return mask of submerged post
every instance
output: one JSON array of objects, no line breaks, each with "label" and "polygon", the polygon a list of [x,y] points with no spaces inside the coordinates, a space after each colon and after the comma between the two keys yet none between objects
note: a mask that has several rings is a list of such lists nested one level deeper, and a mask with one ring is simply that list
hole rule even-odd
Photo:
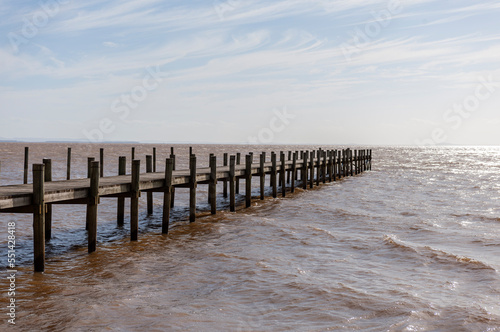
[{"label": "submerged post", "polygon": [[88,235],[88,252],[91,253],[96,250],[97,220],[97,216],[99,199],[99,187],[100,169],[99,164],[101,162],[93,161],[91,165],[91,173],[89,194],[87,206],[87,213]]},{"label": "submerged post", "polygon": [[43,272],[45,263],[45,210],[44,187],[44,164],[34,164],[32,169],[33,175],[33,229],[34,261],[34,268],[35,272]]},{"label": "submerged post", "polygon": [[[147,195],[147,213],[148,215],[152,215],[153,213],[153,193],[149,191],[148,191],[146,197]],[[151,173],[153,172],[153,168],[152,155],[146,155],[146,173]]]},{"label": "submerged post", "polygon": [[252,155],[248,154],[250,155],[246,155],[246,169],[245,176],[246,196],[245,194],[246,202],[246,206],[247,208],[251,206],[251,190],[252,170],[251,168],[252,164]]},{"label": "submerged post", "polygon": [[[45,241],[49,241],[51,239],[52,227],[52,205],[48,204],[46,205],[45,214]],[[47,182],[51,182],[52,180],[52,168],[51,159],[43,159],[43,163],[45,167],[44,176],[44,181]]]},{"label": "submerged post", "polygon": [[195,222],[196,216],[196,190],[197,186],[196,169],[196,156],[191,154],[190,159],[190,184],[189,182],[190,190],[190,216],[189,218],[190,222]]},{"label": "submerged post", "polygon": [[233,212],[235,211],[235,156],[233,155],[231,156],[230,157],[230,165],[229,176],[230,206],[230,211]]},{"label": "submerged post", "polygon": [[211,214],[216,214],[216,198],[217,176],[217,159],[215,155],[210,156],[210,167],[211,171],[210,176],[209,193],[211,209]]},{"label": "submerged post", "polygon": [[168,234],[169,228],[169,224],[171,205],[171,189],[173,188],[172,184],[173,180],[173,159],[166,159],[165,174],[164,200],[163,205],[162,228],[162,234]]},{"label": "submerged post", "polygon": [[[125,198],[123,197],[118,197],[117,202],[117,225],[120,227],[124,225],[124,216]],[[120,156],[119,158],[118,175],[125,175],[126,173],[126,157],[124,156]]]},{"label": "submerged post", "polygon": [[138,241],[138,220],[139,208],[140,186],[140,160],[133,160],[132,165],[131,191],[131,201],[130,210],[131,208],[130,217],[130,223],[131,241]]}]

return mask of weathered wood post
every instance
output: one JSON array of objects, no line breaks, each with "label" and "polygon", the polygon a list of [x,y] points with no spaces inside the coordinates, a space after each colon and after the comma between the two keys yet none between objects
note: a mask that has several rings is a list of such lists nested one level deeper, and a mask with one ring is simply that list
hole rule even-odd
[{"label": "weathered wood post", "polygon": [[44,164],[34,164],[32,168],[33,176],[33,234],[34,256],[34,268],[35,272],[43,272],[45,267],[45,209],[44,186]]},{"label": "weathered wood post", "polygon": [[327,151],[322,150],[322,156],[323,160],[322,165],[322,181],[324,185],[326,183],[327,171]]},{"label": "weathered wood post", "polygon": [[291,192],[294,193],[295,191],[295,187],[297,175],[297,169],[296,165],[298,152],[294,152],[292,158],[292,162],[291,179]]},{"label": "weathered wood post", "polygon": [[211,210],[211,214],[215,215],[216,213],[216,198],[217,176],[217,159],[215,155],[211,155],[210,160],[210,167],[211,171],[210,178],[209,191]]},{"label": "weathered wood post", "polygon": [[[240,190],[239,181],[239,177],[236,177],[236,181],[235,186],[236,194],[239,194]],[[241,153],[237,153],[236,156],[236,165],[240,165],[241,163]]]},{"label": "weathered wood post", "polygon": [[[223,197],[226,198],[227,198],[228,194],[228,187],[227,189],[228,182],[225,178],[223,181]],[[228,166],[228,153],[224,153],[223,156],[223,166],[226,167]]]},{"label": "weathered wood post", "polygon": [[[304,161],[304,152],[302,149],[300,152],[300,158],[298,158],[302,161]],[[301,168],[300,171],[300,177],[297,178],[301,181],[303,181],[303,168]]]},{"label": "weathered wood post", "polygon": [[333,181],[334,163],[333,154],[333,150],[329,150],[328,155],[329,160],[328,164],[329,182],[331,182]]},{"label": "weathered wood post", "polygon": [[131,241],[138,241],[138,222],[139,208],[140,186],[140,160],[133,160],[132,165],[131,191],[131,202],[130,209],[131,207],[130,218],[130,223]]},{"label": "weathered wood post", "polygon": [[286,163],[285,154],[282,150],[280,153],[280,165],[281,163],[280,170],[280,181],[281,187],[282,197],[285,197],[286,195],[286,178],[285,180],[286,172]]},{"label": "weathered wood post", "polygon": [[251,206],[251,193],[252,167],[252,157],[249,153],[249,155],[246,155],[246,162],[245,181],[245,185],[246,189],[245,196],[246,206],[247,208]]},{"label": "weathered wood post", "polygon": [[135,147],[132,147],[131,150],[131,157],[132,159],[131,160],[133,165],[133,161],[135,160]]},{"label": "weathered wood post", "polygon": [[276,198],[277,196],[277,165],[276,154],[275,152],[271,152],[271,160],[272,164],[271,177],[270,175],[271,180],[272,194],[273,198]]},{"label": "weathered wood post", "polygon": [[91,253],[96,250],[97,223],[97,221],[99,198],[99,188],[100,168],[99,166],[100,162],[94,161],[91,165],[91,173],[89,194],[87,206],[87,224],[89,225],[88,230],[88,252]]},{"label": "weathered wood post", "polygon": [[235,210],[235,156],[231,154],[230,159],[229,182],[230,200],[230,212],[234,212]]},{"label": "weathered wood post", "polygon": [[[153,193],[149,191],[146,196],[147,196],[147,215],[152,215],[153,213]],[[146,155],[146,173],[152,173],[153,170],[152,155]]]},{"label": "weathered wood post", "polygon": [[189,148],[189,156],[191,157],[193,154],[193,148],[191,145]]},{"label": "weathered wood post", "polygon": [[[52,205],[50,204],[46,204],[45,217],[45,241],[49,241],[51,239],[52,227]],[[52,180],[52,166],[51,159],[43,159],[43,163],[45,167],[44,172],[44,181],[47,182],[51,182]]]},{"label": "weathered wood post", "polygon": [[67,150],[67,172],[66,179],[69,180],[71,179],[71,147],[68,147]]},{"label": "weathered wood post", "polygon": [[190,189],[190,216],[189,218],[190,222],[195,222],[196,216],[196,196],[197,182],[196,173],[197,175],[196,168],[196,156],[192,154],[190,156],[190,181],[189,185]]},{"label": "weathered wood post", "polygon": [[100,160],[99,158],[100,164],[100,177],[104,177],[104,149],[102,148],[100,148]]},{"label": "weathered wood post", "polygon": [[[92,164],[95,160],[95,158],[93,157],[88,157],[87,160],[87,178],[91,179],[92,165]],[[88,231],[89,229],[88,218],[86,218],[86,230]]]},{"label": "weathered wood post", "polygon": [[337,170],[338,172],[337,165],[337,150],[333,150],[332,153],[333,158],[332,160],[333,166],[332,164],[333,181],[337,181]]},{"label": "weathered wood post", "polygon": [[152,172],[155,173],[156,173],[156,164],[157,158],[156,151],[156,147],[153,147],[153,153],[152,168]]},{"label": "weathered wood post", "polygon": [[266,152],[262,152],[260,156],[260,200],[264,200],[265,196],[265,175],[266,177],[265,168]]},{"label": "weathered wood post", "polygon": [[[171,147],[170,159],[172,159],[173,167],[174,172],[176,169],[176,157],[174,153],[174,147]],[[175,207],[174,206],[175,196],[175,186],[172,186],[171,191],[171,208]]]},{"label": "weathered wood post", "polygon": [[308,179],[308,171],[307,173],[308,167],[309,151],[305,151],[305,152],[302,159],[303,161],[301,173],[302,187],[305,191],[307,189]]},{"label": "weathered wood post", "polygon": [[316,186],[319,186],[320,180],[321,166],[320,168],[321,162],[321,154],[319,150],[317,153],[317,159],[315,163],[316,173]]},{"label": "weathered wood post", "polygon": [[169,224],[171,205],[171,197],[172,197],[171,193],[173,178],[173,159],[166,159],[165,174],[164,200],[163,205],[162,228],[162,234],[168,234],[169,228]]},{"label": "weathered wood post", "polygon": [[[117,226],[121,227],[122,226],[124,225],[124,216],[125,202],[125,198],[123,197],[118,197],[117,202]],[[126,157],[124,156],[120,156],[119,159],[118,171],[118,175],[125,175],[126,173]]]},{"label": "weathered wood post", "polygon": [[[290,184],[291,178],[291,170],[288,170],[287,173],[287,184]],[[292,157],[292,151],[288,151],[288,161],[291,161]]]},{"label": "weathered wood post", "polygon": [[309,182],[310,188],[313,188],[314,186],[314,168],[315,164],[314,151],[311,151],[310,166],[310,177]]},{"label": "weathered wood post", "polygon": [[94,157],[88,157],[87,160],[87,178],[91,178],[91,168],[92,162],[96,161]]},{"label": "weathered wood post", "polygon": [[29,147],[25,147],[24,154],[24,170],[23,183],[26,184],[28,183],[28,170],[29,164],[28,166],[29,160]]},{"label": "weathered wood post", "polygon": [[354,166],[355,164],[354,170],[354,174],[357,175],[359,174],[359,165],[358,154],[358,150],[354,150]]},{"label": "weathered wood post", "polygon": [[372,149],[370,149],[369,152],[369,170],[372,170]]},{"label": "weathered wood post", "polygon": [[[210,189],[211,189],[210,182],[211,184],[211,180],[209,180],[209,182],[207,192],[207,202],[210,206],[211,205],[212,199],[211,197],[212,193]],[[211,160],[214,155],[214,153],[210,153],[209,156],[209,167],[211,170]]]},{"label": "weathered wood post", "polygon": [[354,174],[354,163],[353,154],[353,150],[350,149],[349,151],[350,165],[350,176],[353,176]]}]

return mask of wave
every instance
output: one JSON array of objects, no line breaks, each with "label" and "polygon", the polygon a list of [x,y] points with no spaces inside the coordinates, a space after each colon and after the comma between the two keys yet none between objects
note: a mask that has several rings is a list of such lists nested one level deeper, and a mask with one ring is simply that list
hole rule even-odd
[{"label": "wave", "polygon": [[401,240],[396,235],[390,234],[392,235],[384,235],[384,242],[397,248],[412,252],[431,259],[436,260],[444,261],[462,264],[468,267],[480,269],[484,269],[491,270],[496,272],[498,270],[496,268],[483,261],[469,257],[448,252],[444,250],[431,247],[432,246],[420,246],[416,244]]}]

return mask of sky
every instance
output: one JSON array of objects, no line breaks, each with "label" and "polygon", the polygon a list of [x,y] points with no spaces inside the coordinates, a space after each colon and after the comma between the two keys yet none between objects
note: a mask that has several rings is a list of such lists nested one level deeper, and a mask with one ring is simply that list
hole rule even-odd
[{"label": "sky", "polygon": [[85,1],[63,0],[0,0],[0,139],[79,140],[90,142],[116,141],[267,144],[354,144],[377,145],[500,145],[500,5],[499,1],[431,0],[249,0],[175,0]]}]

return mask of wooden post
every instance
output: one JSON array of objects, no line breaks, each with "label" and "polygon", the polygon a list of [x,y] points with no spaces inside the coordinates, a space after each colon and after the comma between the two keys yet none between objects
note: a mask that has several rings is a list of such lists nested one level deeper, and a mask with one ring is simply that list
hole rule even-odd
[{"label": "wooden post", "polygon": [[102,148],[100,148],[100,177],[104,177],[104,149]]},{"label": "wooden post", "polygon": [[314,167],[315,163],[314,156],[314,151],[312,151],[312,154],[310,162],[310,177],[309,182],[310,188],[313,188],[314,186]]},{"label": "wooden post", "polygon": [[267,152],[262,152],[260,156],[260,200],[264,200],[265,196],[265,176],[266,176],[264,168],[265,167],[266,153]]},{"label": "wooden post", "polygon": [[165,174],[164,202],[163,206],[162,227],[162,234],[168,234],[169,228],[169,224],[171,205],[171,199],[172,195],[171,194],[173,175],[173,159],[166,159]]},{"label": "wooden post", "polygon": [[230,167],[229,176],[230,206],[230,211],[233,212],[235,211],[235,156],[233,155],[231,156],[230,157]]},{"label": "wooden post", "polygon": [[138,241],[138,220],[139,208],[140,186],[140,160],[133,160],[132,165],[131,191],[131,204],[130,221],[131,241]]},{"label": "wooden post", "polygon": [[67,172],[66,179],[69,180],[71,179],[71,147],[68,147],[67,152]]},{"label": "wooden post", "polygon": [[295,191],[295,185],[297,174],[296,162],[297,160],[297,152],[294,152],[292,158],[292,162],[291,181],[291,192],[294,193]]},{"label": "wooden post", "polygon": [[272,151],[271,156],[272,166],[271,177],[270,175],[271,180],[272,194],[273,198],[276,198],[277,196],[277,168],[276,153]]},{"label": "wooden post", "polygon": [[217,159],[215,155],[210,156],[210,165],[211,171],[210,178],[209,191],[210,195],[211,214],[215,215],[216,213],[216,198],[217,176]]},{"label": "wooden post", "polygon": [[319,186],[320,182],[321,172],[322,167],[321,166],[322,162],[321,164],[322,151],[320,150],[318,150],[317,154],[317,158],[316,167],[317,171],[316,172],[316,186]]},{"label": "wooden post", "polygon": [[45,262],[45,210],[44,187],[44,164],[34,164],[32,169],[33,175],[33,221],[34,265],[34,272],[44,272]]},{"label": "wooden post", "polygon": [[[147,215],[152,215],[153,213],[153,193],[151,192],[147,192]],[[146,173],[152,173],[153,170],[152,155],[146,155]]]},{"label": "wooden post", "polygon": [[99,188],[100,168],[99,166],[100,162],[94,161],[91,165],[91,173],[89,194],[87,206],[87,224],[89,225],[88,230],[88,252],[91,253],[96,250],[97,220],[99,198]]},{"label": "wooden post", "polygon": [[286,153],[282,152],[280,154],[280,161],[281,165],[280,170],[280,179],[281,185],[282,197],[285,197],[286,195],[286,178],[285,180],[286,172],[286,163],[285,154]]},{"label": "wooden post", "polygon": [[[196,168],[196,156],[192,154],[191,153],[190,160],[190,194],[190,216],[189,218],[190,222],[195,222],[196,216],[196,191],[197,187]],[[191,147],[190,150],[191,152]]]},{"label": "wooden post", "polygon": [[354,156],[354,150],[350,149],[349,157],[350,159],[350,175],[353,176],[354,174],[355,169]]},{"label": "wooden post", "polygon": [[[52,229],[52,205],[50,204],[46,204],[45,215],[45,241],[50,241],[51,237]],[[44,181],[47,182],[51,182],[52,180],[52,168],[51,159],[43,159],[43,163],[45,167],[44,170]]]},{"label": "wooden post", "polygon": [[247,208],[251,206],[251,193],[252,167],[252,157],[249,153],[249,155],[246,155],[246,167],[245,178],[245,182],[246,192],[245,190],[246,206]]},{"label": "wooden post", "polygon": [[26,184],[28,183],[28,170],[29,164],[28,166],[29,160],[29,147],[25,147],[24,160],[24,170],[23,183]]},{"label": "wooden post", "polygon": [[[288,170],[287,173],[287,184],[290,184],[291,178],[291,170]],[[292,151],[288,151],[288,161],[291,161],[292,157]]]},{"label": "wooden post", "polygon": [[327,171],[327,151],[322,151],[323,162],[322,165],[322,174],[323,178],[322,180],[324,185],[326,183]]},{"label": "wooden post", "polygon": [[369,152],[369,170],[372,170],[372,149],[370,149]]},{"label": "wooden post", "polygon": [[[239,178],[237,176],[236,179],[235,188],[236,194],[239,194],[240,190],[239,182]],[[236,156],[236,165],[240,165],[241,163],[241,153],[237,153]]]},{"label": "wooden post", "polygon": [[307,189],[308,177],[308,172],[307,174],[308,167],[309,151],[305,151],[305,152],[302,159],[303,163],[301,173],[302,187],[305,191]]},{"label": "wooden post", "polygon": [[135,147],[132,147],[131,150],[131,157],[132,159],[131,160],[133,165],[133,161],[135,160]]},{"label": "wooden post", "polygon": [[[223,197],[226,198],[227,198],[228,194],[227,182],[228,182],[225,178],[223,181]],[[224,153],[223,156],[223,166],[228,166],[228,153]]]},{"label": "wooden post", "polygon": [[96,161],[94,157],[88,157],[87,160],[88,161],[87,164],[87,178],[91,178],[91,168],[92,162]]},{"label": "wooden post", "polygon": [[280,170],[278,174],[278,187],[280,187],[281,188],[283,184],[282,182],[282,178],[281,173],[282,167],[281,167],[283,151],[280,151],[279,159],[280,165]]},{"label": "wooden post", "polygon": [[[210,206],[212,201],[211,196],[212,194],[210,188],[211,190],[210,182],[211,184],[211,180],[209,180],[208,188],[207,193],[207,202]],[[211,160],[214,155],[215,154],[211,153],[209,155],[209,168],[211,168]]]},{"label": "wooden post", "polygon": [[[170,159],[172,159],[173,167],[174,172],[176,169],[176,157],[174,153],[174,147],[171,147],[171,150]],[[174,206],[175,196],[175,188],[176,187],[172,186],[171,191],[171,208],[175,207]]]},{"label": "wooden post", "polygon": [[332,158],[333,156],[332,163],[332,167],[333,181],[336,181],[337,179],[337,150],[333,150],[332,153]]},{"label": "wooden post", "polygon": [[190,145],[189,150],[189,156],[191,157],[193,154],[193,149]]},{"label": "wooden post", "polygon": [[[120,196],[117,200],[117,226],[119,226],[120,227],[124,225],[124,216],[125,198]],[[126,173],[126,157],[124,156],[120,156],[119,158],[118,175],[125,175]]]},{"label": "wooden post", "polygon": [[328,165],[329,171],[328,170],[329,176],[329,182],[332,182],[334,177],[333,173],[334,171],[334,163],[333,154],[333,150],[330,150],[329,153],[329,161]]},{"label": "wooden post", "polygon": [[156,147],[153,147],[153,159],[152,164],[153,162],[152,169],[153,173],[156,173],[156,164],[157,158],[156,151]]}]

